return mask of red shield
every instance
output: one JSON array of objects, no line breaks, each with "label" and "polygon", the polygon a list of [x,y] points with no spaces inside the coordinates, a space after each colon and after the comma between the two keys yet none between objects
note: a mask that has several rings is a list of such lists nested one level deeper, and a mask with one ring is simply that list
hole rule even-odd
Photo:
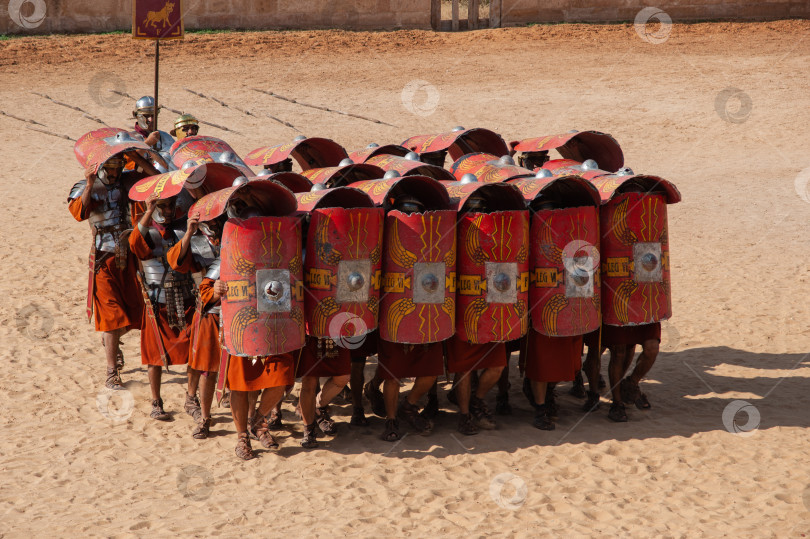
[{"label": "red shield", "polygon": [[300,220],[293,217],[254,217],[246,220],[231,219],[227,222],[223,231],[221,256],[222,260],[220,279],[227,284],[228,290],[222,301],[221,321],[223,345],[230,354],[240,356],[262,356],[282,354],[299,349],[304,345],[304,299]]},{"label": "red shield", "polygon": [[255,175],[227,142],[217,138],[208,136],[192,136],[176,141],[172,146],[170,150],[172,161],[176,167],[181,168],[188,161],[194,161],[198,164],[205,163],[221,163],[236,169],[244,176],[251,177]]},{"label": "red shield", "polygon": [[410,175],[423,175],[441,181],[455,182],[455,178],[449,171],[441,167],[407,159],[394,155],[378,155],[367,160],[367,164],[375,165],[386,171],[394,170],[403,176]]},{"label": "red shield", "polygon": [[345,186],[355,182],[373,179],[380,178],[384,175],[384,170],[376,166],[369,164],[354,164],[341,166],[321,168],[316,168],[305,170],[302,174],[314,184],[324,184],[327,188],[331,188]]},{"label": "red shield", "polygon": [[532,177],[536,174],[528,169],[513,165],[502,165],[497,162],[498,158],[490,154],[480,153],[466,155],[457,160],[449,169],[456,179],[460,180],[464,174],[470,173],[476,176],[479,183],[496,183],[522,177]]},{"label": "red shield", "polygon": [[558,160],[552,160],[545,163],[542,168],[551,172],[555,176],[562,176],[573,175],[582,177],[589,180],[603,176],[612,174],[606,170],[596,169],[591,169],[583,168],[582,163],[573,160],[563,159]]},{"label": "red shield", "polygon": [[458,219],[458,263],[456,331],[460,339],[476,344],[514,340],[524,335],[528,328],[529,270],[529,219],[527,210],[516,210],[490,213],[466,213]]},{"label": "red shield", "polygon": [[314,209],[310,214],[305,272],[307,329],[310,335],[340,341],[370,332],[377,327],[379,294],[381,281],[382,229],[383,210],[379,208],[350,208],[333,207]]},{"label": "red shield", "polygon": [[153,151],[142,141],[135,140],[123,129],[108,127],[89,132],[78,139],[74,146],[74,152],[77,159],[83,168],[100,165],[116,154],[134,150]]},{"label": "red shield", "polygon": [[408,194],[420,200],[428,210],[447,209],[451,206],[447,188],[442,184],[426,176],[410,176],[373,180],[354,183],[350,186],[365,192],[372,199],[375,205],[384,207],[389,210],[387,203],[396,193]]},{"label": "red shield", "polygon": [[417,344],[443,341],[454,334],[455,308],[456,212],[452,210],[432,211],[407,215],[394,209],[387,214],[385,222],[385,255],[383,267],[383,295],[381,299],[380,322],[380,338],[390,342]]},{"label": "red shield", "polygon": [[582,206],[572,208],[541,210],[532,214],[531,231],[531,318],[533,328],[541,334],[551,336],[573,336],[587,334],[600,326],[599,240],[598,210],[596,206]]},{"label": "red shield", "polygon": [[421,135],[412,137],[403,142],[402,146],[420,154],[447,150],[454,161],[469,153],[484,152],[499,156],[509,154],[509,148],[500,135],[488,129],[476,128],[474,129],[461,130],[431,135]]},{"label": "red shield", "polygon": [[515,141],[510,144],[515,151],[522,152],[530,152],[549,151],[555,148],[563,158],[581,162],[590,159],[594,159],[602,169],[615,172],[623,166],[624,162],[623,153],[618,143],[611,135],[595,131],[585,131],[579,132],[575,131],[568,133]]},{"label": "red shield", "polygon": [[669,318],[671,314],[669,245],[668,240],[666,199],[664,195],[631,192],[615,195],[600,210],[601,231],[603,318],[605,324],[625,326],[654,323]]},{"label": "red shield", "polygon": [[391,155],[403,157],[410,151],[402,146],[392,144],[392,145],[375,146],[367,147],[361,150],[354,151],[349,153],[349,158],[356,163],[365,163],[371,158],[380,155]]},{"label": "red shield", "polygon": [[261,166],[277,164],[290,157],[295,159],[303,171],[311,169],[337,166],[341,160],[349,157],[344,148],[332,140],[323,138],[304,138],[287,143],[271,146],[260,147],[247,154],[245,162],[253,166]]}]

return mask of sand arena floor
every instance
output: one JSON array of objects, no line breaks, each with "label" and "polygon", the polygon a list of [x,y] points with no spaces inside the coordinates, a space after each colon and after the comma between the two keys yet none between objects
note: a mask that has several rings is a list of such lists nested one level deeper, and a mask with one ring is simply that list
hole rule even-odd
[{"label": "sand arena floor", "polygon": [[[372,142],[397,143],[414,134],[444,131],[456,125],[491,128],[510,140],[585,128],[612,133],[634,171],[659,174],[678,184],[684,202],[669,208],[674,316],[665,326],[663,350],[645,388],[654,406],[648,413],[629,408],[630,423],[609,423],[606,408],[584,417],[578,401],[561,392],[561,415],[555,432],[538,432],[513,372],[513,416],[502,419],[498,430],[462,439],[448,402],[432,436],[409,436],[395,446],[378,440],[383,421],[375,418],[369,428],[348,428],[349,405],[336,403],[340,435],[308,453],[296,444],[302,430],[287,403],[281,451],[244,464],[233,456],[235,438],[227,410],[216,410],[212,439],[200,442],[191,439],[192,420],[181,411],[185,376],[178,368],[165,378],[164,400],[175,421],[161,424],[149,419],[147,374],[139,365],[137,332],[124,337],[127,364],[123,375],[133,400],[126,421],[110,420],[127,401],[100,410],[97,399],[104,377],[100,339],[84,319],[88,229],[70,218],[64,199],[81,174],[70,140],[46,134],[43,130],[75,139],[102,124],[129,127],[132,101],[110,92],[111,88],[138,97],[152,92],[152,47],[123,35],[25,38],[0,41],[0,123],[3,165],[0,193],[6,209],[0,216],[3,308],[0,312],[0,396],[5,407],[0,415],[0,536],[218,534],[403,536],[564,535],[645,536],[800,536],[810,532],[810,450],[807,445],[809,349],[807,268],[810,161],[806,143],[810,104],[806,78],[810,64],[810,22],[675,25],[662,44],[645,42],[630,25],[561,25],[448,34],[408,31],[391,33],[289,32],[196,35],[162,47],[161,103],[228,129],[204,126],[201,133],[224,138],[242,155],[255,147],[287,141],[300,134],[333,138],[351,150]],[[728,433],[722,415],[736,399],[751,404],[736,419],[759,426],[749,437]],[[385,122],[375,123],[275,99],[254,88]],[[175,115],[164,113],[160,126],[166,130]],[[186,89],[227,102],[227,107]]]}]

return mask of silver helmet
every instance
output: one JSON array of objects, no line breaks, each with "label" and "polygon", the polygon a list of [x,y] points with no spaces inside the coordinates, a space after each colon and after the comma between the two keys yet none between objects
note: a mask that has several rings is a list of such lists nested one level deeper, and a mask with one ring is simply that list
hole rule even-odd
[{"label": "silver helmet", "polygon": [[592,159],[588,159],[583,162],[581,166],[582,170],[594,170],[598,169],[598,165],[596,161]]},{"label": "silver helmet", "polygon": [[339,164],[340,167],[352,165],[354,164],[354,161],[350,158],[345,158],[341,160]]},{"label": "silver helmet", "polygon": [[146,116],[154,116],[155,112],[155,101],[153,97],[149,96],[144,96],[136,101],[136,106],[132,113],[133,117],[137,120],[138,125],[143,129],[150,129],[150,122],[146,120]]},{"label": "silver helmet", "polygon": [[408,152],[405,156],[405,159],[413,161],[419,161],[421,160],[419,155],[415,152],[411,151],[412,152]]},{"label": "silver helmet", "polygon": [[536,178],[549,178],[553,176],[552,172],[549,170],[545,169],[541,169],[536,172],[535,177]]},{"label": "silver helmet", "polygon": [[499,159],[499,163],[502,165],[515,165],[515,163],[513,159],[510,155],[506,154],[508,155],[504,155]]},{"label": "silver helmet", "polygon": [[391,179],[396,178],[401,176],[401,175],[398,171],[394,170],[390,170],[386,171],[383,177],[383,179]]},{"label": "silver helmet", "polygon": [[478,180],[476,176],[474,174],[470,173],[465,173],[461,178],[459,181],[462,184],[476,183]]},{"label": "silver helmet", "polygon": [[299,135],[294,138],[293,141],[296,142],[300,141],[308,139],[307,138],[307,137],[303,135]]},{"label": "silver helmet", "polygon": [[453,132],[458,132],[463,131],[466,129],[462,126],[456,126],[450,131]]},{"label": "silver helmet", "polygon": [[379,144],[375,143],[371,143],[367,145],[367,148],[376,148],[380,147]]},{"label": "silver helmet", "polygon": [[620,176],[625,176],[634,175],[634,171],[629,167],[623,167],[618,170],[616,174]]},{"label": "silver helmet", "polygon": [[262,169],[262,170],[258,172],[256,176],[259,177],[269,176],[275,173],[268,169]]},{"label": "silver helmet", "polygon": [[233,181],[232,186],[235,187],[245,184],[249,182],[248,178],[244,176],[237,176]]}]

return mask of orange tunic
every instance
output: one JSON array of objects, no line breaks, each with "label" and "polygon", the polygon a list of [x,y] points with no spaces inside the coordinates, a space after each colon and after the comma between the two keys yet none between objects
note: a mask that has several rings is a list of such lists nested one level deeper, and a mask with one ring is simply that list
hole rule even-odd
[{"label": "orange tunic", "polygon": [[[160,342],[154,331],[148,316],[144,316],[141,328],[141,354],[142,364],[159,365],[163,364],[160,353],[161,341],[171,365],[187,364],[189,356],[191,324],[194,312],[194,305],[189,305],[184,312],[186,327],[182,329],[173,328],[169,326],[167,309],[165,304],[158,303],[155,312],[160,338]],[[129,242],[131,251],[141,260],[146,260],[153,258],[152,249],[137,226],[130,235]],[[185,264],[178,264],[176,259],[171,250],[167,254],[167,259],[172,267],[176,266],[184,269],[188,269]],[[186,257],[190,260],[194,257]]]},{"label": "orange tunic", "polygon": [[295,378],[295,361],[299,353],[295,352],[267,358],[264,362],[258,361],[253,365],[251,358],[237,357],[231,356],[227,372],[227,387],[233,391],[254,391],[274,387],[286,386],[294,384]]},{"label": "orange tunic", "polygon": [[481,344],[472,344],[454,336],[449,339],[447,349],[448,371],[452,373],[463,373],[481,369],[505,367],[507,363],[506,343],[500,342]]},{"label": "orange tunic", "polygon": [[443,373],[444,368],[443,361],[443,349],[442,342],[426,344],[410,345],[395,343],[378,339],[378,357],[379,373],[383,379],[397,379],[409,377],[437,376]]},{"label": "orange tunic", "polygon": [[533,381],[542,382],[558,382],[574,380],[576,374],[581,368],[581,360],[583,336],[553,337],[543,335],[532,329],[529,332],[525,366],[527,377]]},{"label": "orange tunic", "polygon": [[[195,308],[190,331],[191,345],[189,349],[188,363],[190,368],[200,371],[213,372],[219,372],[222,354],[219,329],[220,317],[218,313],[209,313],[203,314],[206,309],[218,305],[221,301],[212,299],[214,295],[213,288],[214,280],[207,278],[203,278],[199,288],[200,303],[202,307],[202,313]],[[167,259],[171,267],[176,271],[186,273],[203,271],[202,267],[194,260],[194,256],[189,252],[184,260],[179,260],[180,245],[178,241],[167,253]]]},{"label": "orange tunic", "polygon": [[[94,310],[95,331],[107,332],[122,329],[140,329],[142,322],[144,305],[136,275],[137,269],[137,260],[130,252],[127,258],[127,263],[125,269],[118,269],[113,256],[102,252],[96,252],[96,264],[97,270],[94,274],[92,298]],[[92,208],[85,208],[80,197],[69,201],[69,210],[77,221],[84,221],[89,217]]]}]

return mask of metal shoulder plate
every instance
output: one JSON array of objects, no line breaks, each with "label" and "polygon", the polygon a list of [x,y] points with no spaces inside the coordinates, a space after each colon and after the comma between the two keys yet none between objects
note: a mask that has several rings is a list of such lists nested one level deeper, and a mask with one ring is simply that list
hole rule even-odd
[{"label": "metal shoulder plate", "polygon": [[215,280],[219,279],[220,275],[221,259],[217,258],[209,265],[204,277],[210,279]]},{"label": "metal shoulder plate", "polygon": [[82,196],[87,184],[87,180],[82,180],[74,184],[69,193],[68,200],[73,200],[78,198]]},{"label": "metal shoulder plate", "polygon": [[173,137],[168,133],[164,131],[159,131],[160,136],[158,142],[155,144],[154,149],[161,153],[165,152],[168,156],[171,148],[175,141]]},{"label": "metal shoulder plate", "polygon": [[204,236],[198,235],[193,235],[190,241],[190,248],[195,260],[199,265],[204,267],[212,265],[213,262],[219,258],[219,253],[215,251],[208,240]]}]

